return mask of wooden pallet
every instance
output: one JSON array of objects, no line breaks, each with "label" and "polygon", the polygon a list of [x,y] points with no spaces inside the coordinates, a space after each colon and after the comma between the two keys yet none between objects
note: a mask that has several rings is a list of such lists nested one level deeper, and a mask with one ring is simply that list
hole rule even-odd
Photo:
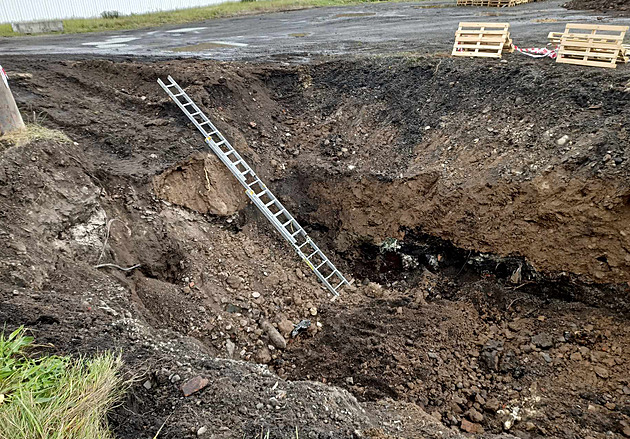
[{"label": "wooden pallet", "polygon": [[[630,44],[622,44],[619,56],[616,62],[625,63],[630,63]],[[551,44],[557,46],[561,45],[561,40],[564,32],[550,32],[548,35],[548,39]],[[588,38],[583,37],[575,38],[575,39],[584,41],[588,43]]]},{"label": "wooden pallet", "polygon": [[452,53],[453,56],[468,57],[482,57],[501,58],[504,52],[513,52],[514,50],[509,32],[509,23],[478,23],[460,22],[459,27],[455,35],[455,41]]},{"label": "wooden pallet", "polygon": [[610,68],[616,68],[617,62],[621,59],[626,60],[626,51],[622,45],[625,35],[629,28],[625,26],[597,25],[587,24],[574,24],[568,23],[560,39],[560,46],[558,52],[557,62],[561,63]]}]

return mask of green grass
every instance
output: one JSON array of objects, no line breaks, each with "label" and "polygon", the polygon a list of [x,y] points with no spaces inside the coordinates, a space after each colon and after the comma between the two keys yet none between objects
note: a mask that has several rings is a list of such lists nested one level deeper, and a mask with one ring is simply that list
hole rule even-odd
[{"label": "green grass", "polygon": [[31,358],[28,354],[33,348],[33,338],[25,335],[25,328],[20,328],[9,335],[0,334],[0,439],[112,439],[113,437],[107,426],[105,414],[122,395],[124,385],[119,373],[121,362],[120,358],[110,354],[102,354],[92,359],[81,358],[77,359],[61,356],[42,356],[38,358]]},{"label": "green grass", "polygon": [[[64,28],[64,33],[81,33],[114,30],[133,29],[165,25],[170,25],[195,22],[217,18],[260,13],[317,7],[332,6],[354,5],[372,1],[368,0],[262,0],[258,1],[250,1],[230,2],[211,6],[173,11],[124,16],[116,18],[71,19],[63,20]],[[13,33],[10,24],[0,24],[0,36],[18,36],[23,34]]]}]

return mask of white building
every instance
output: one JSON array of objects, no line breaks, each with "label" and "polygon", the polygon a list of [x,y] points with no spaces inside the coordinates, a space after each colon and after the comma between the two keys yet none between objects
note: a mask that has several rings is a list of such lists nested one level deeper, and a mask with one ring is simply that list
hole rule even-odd
[{"label": "white building", "polygon": [[6,23],[28,21],[49,20],[73,18],[88,18],[99,17],[104,11],[116,11],[122,15],[137,14],[205,6],[221,3],[228,0],[0,0],[0,23]]}]

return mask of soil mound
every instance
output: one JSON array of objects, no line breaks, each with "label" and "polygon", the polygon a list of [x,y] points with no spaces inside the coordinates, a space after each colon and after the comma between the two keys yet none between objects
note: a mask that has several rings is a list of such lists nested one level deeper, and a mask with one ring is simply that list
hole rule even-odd
[{"label": "soil mound", "polygon": [[625,16],[630,16],[630,3],[626,0],[573,0],[563,5],[569,9],[592,10],[599,12],[610,13],[614,15]]}]

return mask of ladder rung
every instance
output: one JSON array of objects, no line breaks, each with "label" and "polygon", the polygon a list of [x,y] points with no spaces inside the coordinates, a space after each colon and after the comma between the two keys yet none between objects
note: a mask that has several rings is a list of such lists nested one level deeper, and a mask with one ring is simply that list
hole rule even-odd
[{"label": "ladder rung", "polygon": [[290,220],[283,224],[281,225],[284,227],[285,227],[293,221],[291,218]]},{"label": "ladder rung", "polygon": [[183,107],[189,106],[194,104],[193,103],[192,101],[184,104],[183,103]]},{"label": "ladder rung", "polygon": [[269,192],[268,189],[265,189],[259,193],[255,194],[258,198],[259,197]]},{"label": "ladder rung", "polygon": [[338,288],[344,284],[345,282],[345,280],[342,280],[338,285],[333,288],[336,292],[337,288]]},{"label": "ladder rung", "polygon": [[200,111],[194,113],[190,113],[190,117],[193,117],[197,115],[202,114],[202,112]]},{"label": "ladder rung", "polygon": [[250,187],[257,183],[261,183],[262,184],[261,180],[259,179],[257,179],[253,182],[248,184],[248,187]]},{"label": "ladder rung", "polygon": [[[281,214],[287,211],[285,210],[287,209],[281,209],[280,211],[274,214],[274,217],[278,217]],[[275,203],[275,200],[274,201]]]},{"label": "ladder rung", "polygon": [[210,124],[210,121],[208,120],[206,121],[204,121],[198,124],[201,126],[206,124]]},{"label": "ladder rung", "polygon": [[168,85],[165,86],[168,88],[170,88],[176,86],[177,84],[172,83]]},{"label": "ladder rung", "polygon": [[310,242],[309,240],[306,240],[304,243],[299,246],[298,245],[298,249],[301,249],[302,247]]},{"label": "ladder rung", "polygon": [[265,204],[265,207],[269,207],[270,206],[276,202],[275,198],[274,200],[270,201],[269,203]]},{"label": "ladder rung", "polygon": [[250,173],[253,174],[252,170],[250,169],[246,169],[245,171],[240,174],[244,176]]},{"label": "ladder rung", "polygon": [[181,93],[173,95],[173,97],[177,97],[181,96],[185,94],[184,92]]},{"label": "ladder rung", "polygon": [[316,254],[320,252],[317,250],[316,251],[310,254],[306,259],[309,259]]},{"label": "ladder rung", "polygon": [[333,276],[337,271],[335,268],[331,274],[324,278],[327,280]]},{"label": "ladder rung", "polygon": [[235,166],[237,166],[239,164],[244,163],[244,161],[240,159],[239,160],[232,162],[231,163]]},{"label": "ladder rung", "polygon": [[325,259],[323,262],[316,267],[317,270],[322,266],[326,264],[328,261],[328,259]]},{"label": "ladder rung", "polygon": [[298,230],[294,233],[290,235],[293,237],[294,237],[300,233],[301,233],[301,230]]},{"label": "ladder rung", "polygon": [[227,156],[230,156],[228,155],[232,154],[237,152],[234,150],[230,150],[224,154]]}]

